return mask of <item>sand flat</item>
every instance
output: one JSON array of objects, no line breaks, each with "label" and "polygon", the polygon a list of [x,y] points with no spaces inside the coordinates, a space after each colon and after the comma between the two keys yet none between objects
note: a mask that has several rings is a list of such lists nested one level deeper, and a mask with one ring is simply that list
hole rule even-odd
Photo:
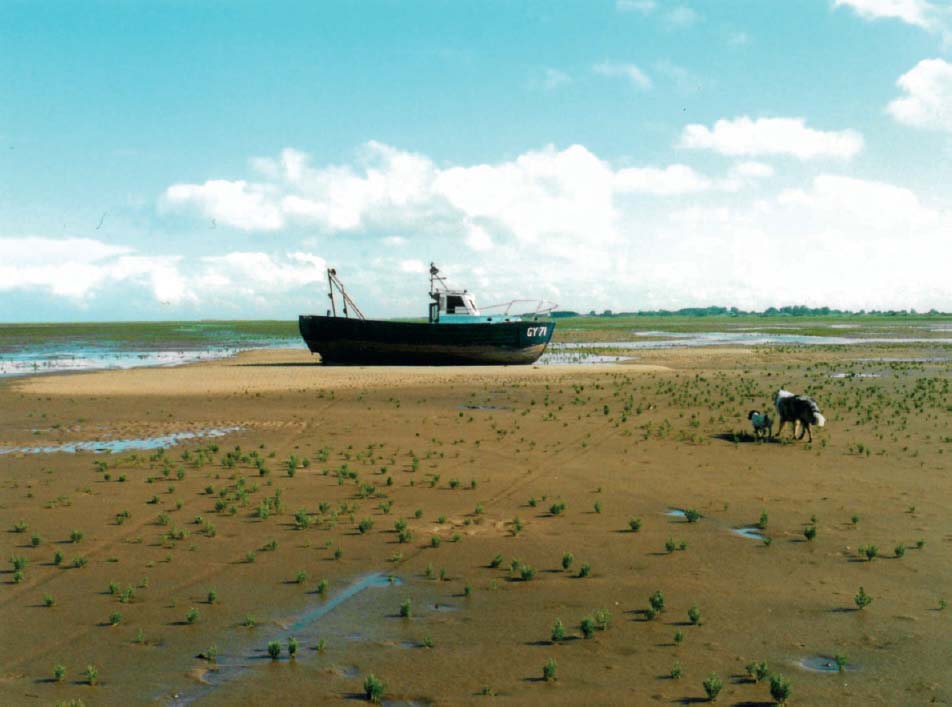
[{"label": "sand flat", "polygon": [[[758,659],[792,679],[797,704],[900,704],[950,701],[947,597],[952,583],[949,454],[952,411],[948,364],[855,363],[883,351],[773,352],[758,350],[651,352],[634,365],[458,369],[320,368],[301,352],[258,352],[209,364],[9,380],[0,385],[0,441],[39,444],[234,426],[241,429],[220,439],[188,441],[163,453],[2,456],[0,553],[27,560],[18,582],[9,563],[0,577],[2,703],[81,699],[87,703],[171,702],[200,687],[202,704],[250,704],[273,700],[328,704],[350,702],[370,671],[384,679],[387,698],[449,704],[480,703],[485,689],[509,704],[640,704],[701,699],[701,680],[716,671],[725,681],[721,702],[765,702],[768,686],[744,679],[744,665]],[[745,438],[747,409],[765,406],[779,384],[814,394],[830,422],[806,442],[755,444]],[[304,631],[298,658],[289,661],[285,647],[295,621],[373,572],[393,572],[403,583],[356,593]],[[805,671],[800,660],[846,654],[857,669],[842,676]],[[219,682],[200,657],[212,645],[239,676]],[[601,608],[611,613],[611,625],[585,640],[579,622]],[[765,510],[770,546],[730,531],[755,524]],[[648,596],[661,590],[665,611],[647,621]],[[542,666],[551,657],[558,661],[558,681],[541,682]],[[664,514],[671,508],[697,508],[698,523]],[[874,370],[881,378],[830,378],[832,372]],[[554,645],[549,637],[556,618],[563,620],[568,640]],[[853,602],[860,585],[874,600],[863,612]],[[283,644],[280,662],[264,659],[271,639]],[[102,684],[84,685],[82,671],[95,664]],[[56,663],[70,671],[61,684],[49,680]],[[879,556],[868,562],[858,549],[877,544]],[[410,533],[403,543],[393,525],[401,518]],[[689,624],[690,606],[701,608],[700,626]],[[412,617],[399,618],[400,604],[410,598]],[[683,667],[679,681],[668,677],[675,660]],[[304,511],[308,527],[296,528],[297,511]]]}]

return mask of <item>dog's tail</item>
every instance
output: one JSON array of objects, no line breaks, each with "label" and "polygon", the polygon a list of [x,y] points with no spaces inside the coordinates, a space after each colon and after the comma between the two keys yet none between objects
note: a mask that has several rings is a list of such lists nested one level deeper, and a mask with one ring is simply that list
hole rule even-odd
[{"label": "dog's tail", "polygon": [[821,414],[817,404],[812,398],[806,397],[805,398],[810,404],[814,419],[814,424],[822,428],[825,424],[825,417]]}]

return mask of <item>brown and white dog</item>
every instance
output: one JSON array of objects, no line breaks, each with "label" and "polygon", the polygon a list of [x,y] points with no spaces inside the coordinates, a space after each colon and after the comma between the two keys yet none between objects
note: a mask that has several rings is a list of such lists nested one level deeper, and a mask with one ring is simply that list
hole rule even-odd
[{"label": "brown and white dog", "polygon": [[822,428],[825,424],[825,417],[821,414],[817,404],[812,398],[795,394],[781,388],[774,397],[774,403],[779,419],[777,434],[778,438],[784,425],[788,422],[792,423],[793,429],[793,436],[796,436],[797,421],[801,424],[801,430],[798,439],[802,439],[805,433],[812,443],[812,434],[810,430],[811,424]]}]

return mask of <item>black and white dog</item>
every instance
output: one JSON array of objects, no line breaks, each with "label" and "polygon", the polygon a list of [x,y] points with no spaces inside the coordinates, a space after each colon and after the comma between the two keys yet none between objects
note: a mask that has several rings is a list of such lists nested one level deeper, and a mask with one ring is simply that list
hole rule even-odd
[{"label": "black and white dog", "polygon": [[751,410],[748,415],[748,419],[750,420],[753,427],[755,438],[768,438],[772,437],[772,418],[766,413],[762,413],[757,410]]},{"label": "black and white dog", "polygon": [[817,404],[812,398],[795,394],[781,388],[774,397],[774,403],[779,419],[777,434],[778,438],[784,425],[789,421],[793,427],[793,436],[796,436],[797,421],[801,424],[801,430],[798,439],[802,439],[805,433],[812,443],[812,434],[810,430],[811,424],[822,428],[825,424],[825,417],[821,414]]}]

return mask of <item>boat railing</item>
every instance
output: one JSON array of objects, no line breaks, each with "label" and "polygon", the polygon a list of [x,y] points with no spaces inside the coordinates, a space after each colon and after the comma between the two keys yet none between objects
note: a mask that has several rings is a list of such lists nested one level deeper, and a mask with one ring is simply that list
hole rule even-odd
[{"label": "boat railing", "polygon": [[[558,305],[554,303],[543,300],[525,299],[515,299],[505,303],[479,307],[482,313],[490,313],[494,314],[498,311],[500,315],[509,316],[539,316],[547,314],[555,309]],[[530,304],[535,306],[522,311],[513,311],[513,308],[522,304]]]}]

